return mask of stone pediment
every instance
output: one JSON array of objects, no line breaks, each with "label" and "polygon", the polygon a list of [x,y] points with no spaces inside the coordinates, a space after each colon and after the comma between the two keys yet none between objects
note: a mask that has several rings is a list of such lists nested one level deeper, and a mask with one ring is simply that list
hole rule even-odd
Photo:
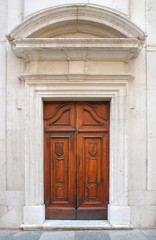
[{"label": "stone pediment", "polygon": [[7,37],[11,44],[17,56],[22,58],[31,60],[32,59],[49,60],[62,59],[73,60],[78,59],[85,60],[92,59],[113,60],[126,61],[137,56],[146,37],[143,31],[128,19],[105,8],[83,4],[77,5],[69,5],[47,9],[37,13],[31,16],[25,20],[10,33]]}]

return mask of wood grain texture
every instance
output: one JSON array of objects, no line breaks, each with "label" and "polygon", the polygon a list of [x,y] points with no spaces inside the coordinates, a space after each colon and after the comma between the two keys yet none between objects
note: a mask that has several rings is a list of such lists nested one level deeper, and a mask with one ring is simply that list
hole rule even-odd
[{"label": "wood grain texture", "polygon": [[46,207],[46,219],[107,219],[107,206],[109,199],[109,102],[45,102],[44,105],[44,195]]}]

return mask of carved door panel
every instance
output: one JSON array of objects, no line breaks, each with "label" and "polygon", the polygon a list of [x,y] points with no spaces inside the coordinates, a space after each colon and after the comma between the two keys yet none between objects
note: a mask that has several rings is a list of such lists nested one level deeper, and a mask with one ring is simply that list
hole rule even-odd
[{"label": "carved door panel", "polygon": [[76,157],[75,119],[75,103],[70,103],[46,102],[44,105],[44,125],[45,129],[44,140],[44,187],[46,210],[46,219],[75,219],[76,213],[75,214],[76,194],[75,182],[76,164]]},{"label": "carved door panel", "polygon": [[87,103],[79,103],[77,106],[77,145],[79,146],[77,149],[77,161],[78,165],[77,170],[77,219],[107,219],[107,208],[109,192],[108,185],[109,156],[108,157],[109,151],[109,103],[99,103],[101,102],[93,103],[89,102]]},{"label": "carved door panel", "polygon": [[44,149],[44,166],[44,186],[46,210],[46,219],[107,219],[108,187],[108,170],[109,166],[108,162],[109,144],[109,102],[103,102],[45,102],[44,107],[44,127],[45,132]]}]

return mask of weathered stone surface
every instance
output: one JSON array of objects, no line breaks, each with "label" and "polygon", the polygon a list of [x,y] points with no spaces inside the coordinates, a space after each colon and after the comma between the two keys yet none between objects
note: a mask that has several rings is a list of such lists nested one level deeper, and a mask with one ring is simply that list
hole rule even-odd
[{"label": "weathered stone surface", "polygon": [[147,31],[148,37],[147,41],[149,46],[155,46],[156,44],[156,31],[154,22],[156,21],[156,10],[152,9],[153,10],[147,11]]},{"label": "weathered stone surface", "polygon": [[39,240],[42,233],[43,232],[40,232],[36,231],[32,232],[28,231],[30,232],[15,231],[13,232],[8,233],[4,239],[7,240],[29,240],[27,239],[35,240]]},{"label": "weathered stone surface", "polygon": [[75,240],[75,233],[71,231],[64,231],[66,232],[62,231],[53,231],[49,232],[44,232],[41,237],[40,240],[50,240],[48,239],[57,240],[63,240],[61,239],[66,240]]},{"label": "weathered stone surface", "polygon": [[0,231],[0,240],[7,240],[9,237],[9,233],[11,232],[7,231]]},{"label": "weathered stone surface", "polygon": [[147,230],[145,231],[144,229],[143,233],[145,236],[147,240],[155,240],[156,238],[156,230]]},{"label": "weathered stone surface", "polygon": [[81,231],[83,232],[76,232],[76,240],[83,240],[81,239],[85,240],[89,240],[87,239],[92,240],[101,240],[105,239],[106,240],[110,240],[110,238],[107,232],[105,231],[94,231],[96,232],[92,231],[83,231],[85,232]]},{"label": "weathered stone surface", "polygon": [[1,4],[0,13],[0,23],[1,21],[0,28],[0,41],[6,41],[5,35],[6,33],[7,15],[6,16],[7,8],[7,4],[5,0],[0,0],[0,6]]},{"label": "weathered stone surface", "polygon": [[154,206],[144,207],[146,206],[141,207],[143,206],[131,206],[131,223],[132,225],[140,228],[141,227],[148,228],[152,228],[154,226],[155,228],[156,222],[156,217],[155,219],[156,213],[156,207]]},{"label": "weathered stone surface", "polygon": [[146,239],[143,234],[140,231],[136,230],[126,231],[122,230],[124,231],[113,231],[109,232],[109,234],[111,238],[111,240],[120,240],[118,239],[123,240],[146,240]]},{"label": "weathered stone surface", "polygon": [[43,2],[42,0],[39,0],[37,4],[35,0],[31,1],[32,0],[28,0],[26,1],[25,2],[25,7],[24,9],[25,17],[30,14],[39,10],[50,7],[65,4],[79,4],[77,3],[83,4],[81,3],[85,4],[89,3],[90,4],[95,4],[112,8],[113,9],[118,10],[126,14],[128,14],[128,0],[125,0],[124,2],[121,0],[65,0],[67,1],[61,0],[52,0],[54,1],[47,0]]},{"label": "weathered stone surface", "polygon": [[3,214],[0,218],[0,228],[20,228],[20,226],[22,222],[23,214],[22,207],[19,205],[18,207],[8,206],[7,207],[3,213]]},{"label": "weathered stone surface", "polygon": [[[0,150],[1,154],[0,165],[0,190],[6,190],[6,42],[0,42],[0,83]],[[0,7],[0,11],[3,10],[3,6],[4,7],[3,5],[1,9]],[[0,12],[0,17],[2,16],[4,17]],[[2,23],[1,26],[3,25]]]}]

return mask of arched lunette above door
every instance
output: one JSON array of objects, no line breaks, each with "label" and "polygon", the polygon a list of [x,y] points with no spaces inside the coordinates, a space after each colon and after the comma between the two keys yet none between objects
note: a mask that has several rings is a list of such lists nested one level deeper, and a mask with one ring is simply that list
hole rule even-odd
[{"label": "arched lunette above door", "polygon": [[[102,7],[83,4],[65,5],[63,6],[50,8],[36,13],[25,20],[10,33],[7,37],[11,44],[17,56],[24,58],[31,58],[32,54],[36,56],[40,55],[41,58],[47,58],[47,52],[54,52],[50,58],[55,60],[56,51],[60,53],[60,50],[69,50],[76,51],[82,49],[87,57],[89,59],[93,59],[95,55],[93,56],[93,51],[97,51],[100,52],[99,58],[113,60],[127,60],[136,57],[139,52],[146,37],[143,31],[128,19],[120,15]],[[59,56],[59,59],[69,58],[76,59],[70,51],[69,51]],[[115,55],[113,52],[115,49]]]}]

